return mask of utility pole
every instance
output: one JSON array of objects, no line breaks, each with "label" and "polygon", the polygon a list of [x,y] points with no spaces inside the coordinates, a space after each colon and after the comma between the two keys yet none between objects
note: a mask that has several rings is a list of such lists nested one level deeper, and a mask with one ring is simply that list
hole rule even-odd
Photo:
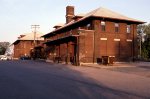
[{"label": "utility pole", "polygon": [[142,36],[140,34],[140,40],[139,38],[140,44],[140,61],[142,56],[141,53],[142,39]]},{"label": "utility pole", "polygon": [[142,42],[146,41],[145,40],[146,33],[145,35],[144,30],[145,29],[140,29],[140,32],[138,34],[139,48],[139,57],[141,60],[142,56]]},{"label": "utility pole", "polygon": [[36,37],[37,29],[40,28],[40,25],[31,25],[31,30],[33,27],[34,31],[34,48],[36,45]]}]

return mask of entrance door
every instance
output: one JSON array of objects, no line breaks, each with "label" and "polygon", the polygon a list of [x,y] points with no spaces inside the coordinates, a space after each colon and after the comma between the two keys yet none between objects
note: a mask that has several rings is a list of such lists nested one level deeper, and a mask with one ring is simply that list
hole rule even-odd
[{"label": "entrance door", "polygon": [[73,64],[75,64],[76,58],[76,45],[72,43],[70,46],[70,62]]}]

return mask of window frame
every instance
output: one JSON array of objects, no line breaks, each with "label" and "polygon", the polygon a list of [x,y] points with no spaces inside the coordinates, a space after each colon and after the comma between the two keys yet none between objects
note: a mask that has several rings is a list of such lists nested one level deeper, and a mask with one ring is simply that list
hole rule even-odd
[{"label": "window frame", "polygon": [[91,23],[88,23],[86,26],[87,30],[91,30]]},{"label": "window frame", "polygon": [[101,26],[101,31],[105,32],[106,30],[106,22],[104,21],[102,21],[100,22]]},{"label": "window frame", "polygon": [[131,33],[131,24],[127,24],[126,31],[127,33]]},{"label": "window frame", "polygon": [[119,23],[116,23],[115,21],[114,25],[116,34],[117,33],[119,32]]}]

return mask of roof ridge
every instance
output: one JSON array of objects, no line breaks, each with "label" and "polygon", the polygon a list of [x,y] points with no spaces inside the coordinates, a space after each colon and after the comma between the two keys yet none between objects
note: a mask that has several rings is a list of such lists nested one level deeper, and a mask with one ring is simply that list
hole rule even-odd
[{"label": "roof ridge", "polygon": [[100,7],[96,9],[91,11],[84,15],[86,16],[83,17],[87,17],[92,15],[97,12],[100,8]]},{"label": "roof ridge", "polygon": [[[73,24],[75,24],[84,20],[90,17],[94,17],[107,18],[105,19],[109,18],[107,19],[121,20],[131,22],[135,22],[141,24],[141,23],[145,23],[145,22],[132,18],[129,17],[123,14],[121,14],[118,12],[116,12],[110,9],[104,7],[100,7],[87,13],[80,19],[77,21],[72,21],[66,24],[62,27],[52,31],[49,33],[53,33],[60,30]],[[50,34],[48,33],[42,36],[43,37]]]},{"label": "roof ridge", "polygon": [[92,11],[91,11],[84,16],[84,18],[92,16],[100,17],[111,18],[125,20],[132,21],[136,21],[143,22],[133,18],[131,18],[125,15],[118,12],[114,11],[110,9],[108,9],[104,7],[100,7],[96,9]]}]

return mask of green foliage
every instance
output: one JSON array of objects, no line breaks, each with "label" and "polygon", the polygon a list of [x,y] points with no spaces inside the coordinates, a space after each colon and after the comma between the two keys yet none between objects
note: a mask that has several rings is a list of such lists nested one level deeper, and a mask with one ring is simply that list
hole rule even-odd
[{"label": "green foliage", "polygon": [[142,44],[142,50],[141,55],[142,53],[142,58],[146,59],[150,59],[150,24],[146,25],[139,25],[138,27],[138,33],[140,33],[139,30],[141,30],[142,28],[143,32],[147,35],[147,38],[145,42],[143,43]]},{"label": "green foliage", "polygon": [[142,25],[144,24],[140,25],[138,25],[137,30],[138,28],[138,33],[142,32],[139,30],[144,30],[142,31],[148,35],[150,35],[150,24],[145,25],[147,24]]},{"label": "green foliage", "polygon": [[5,53],[5,52],[7,48],[10,44],[9,42],[0,42],[0,55],[6,54]]},{"label": "green foliage", "polygon": [[0,55],[3,55],[5,53],[6,49],[5,48],[0,46]]},{"label": "green foliage", "polygon": [[145,34],[150,35],[150,24],[146,25],[145,25],[144,29],[144,33],[147,33]]},{"label": "green foliage", "polygon": [[148,42],[144,42],[142,45],[142,49],[141,54],[142,58],[147,59],[149,58],[149,51],[147,49],[147,44],[146,43]]}]

